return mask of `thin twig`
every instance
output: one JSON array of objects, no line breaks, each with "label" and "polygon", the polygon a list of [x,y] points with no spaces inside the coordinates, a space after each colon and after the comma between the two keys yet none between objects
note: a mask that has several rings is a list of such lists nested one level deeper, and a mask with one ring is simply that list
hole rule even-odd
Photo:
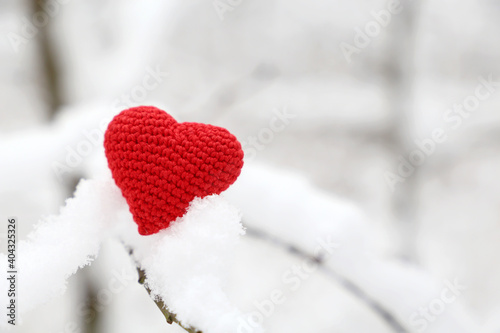
[{"label": "thin twig", "polygon": [[[186,331],[190,333],[202,333],[202,331],[192,327],[187,327],[182,324],[177,318],[176,314],[170,312],[164,302],[160,298],[153,296],[151,289],[147,286],[146,281],[146,273],[138,264],[134,259],[139,277],[138,282],[143,285],[145,289],[151,298],[155,303],[161,312],[164,316],[168,324],[176,323],[178,325]],[[133,259],[133,249],[125,245],[129,252],[129,254]]]},{"label": "thin twig", "polygon": [[329,268],[323,265],[323,258],[312,256],[299,248],[277,237],[268,234],[261,230],[246,226],[247,235],[270,243],[275,246],[283,248],[294,255],[317,263],[319,268],[322,273],[336,280],[341,285],[351,294],[368,306],[372,310],[397,333],[407,333],[408,331],[398,320],[392,313],[376,300],[369,296],[360,286]]}]

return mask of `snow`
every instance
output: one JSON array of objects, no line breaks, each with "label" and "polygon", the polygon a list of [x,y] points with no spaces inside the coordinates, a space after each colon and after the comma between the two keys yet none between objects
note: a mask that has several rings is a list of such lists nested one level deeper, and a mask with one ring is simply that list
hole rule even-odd
[{"label": "snow", "polygon": [[[395,259],[384,257],[377,245],[376,235],[364,215],[351,203],[316,189],[304,179],[290,172],[256,164],[247,164],[239,179],[226,193],[228,199],[242,210],[244,222],[248,228],[262,231],[272,237],[276,237],[312,256],[318,256],[323,259],[327,271],[349,280],[361,288],[376,301],[384,305],[407,329],[412,327],[411,318],[416,309],[429,306],[429,302],[439,294],[443,288],[443,281],[438,281],[423,270]],[[459,301],[450,305],[446,313],[440,316],[438,325],[431,326],[425,331],[430,332],[452,331],[457,332],[477,332],[480,328]],[[246,200],[249,196],[260,200]]]},{"label": "snow", "polygon": [[[186,326],[193,326],[208,333],[232,332],[238,327],[240,318],[245,318],[231,303],[224,292],[224,276],[231,261],[231,254],[244,230],[240,222],[241,213],[219,196],[211,196],[193,201],[187,214],[173,222],[169,228],[157,234],[147,237],[139,236],[125,200],[112,180],[105,181],[82,180],[78,186],[73,198],[68,199],[60,214],[42,219],[28,237],[18,245],[18,278],[19,302],[18,313],[22,314],[64,293],[68,277],[76,273],[78,269],[90,264],[98,254],[101,243],[107,238],[116,236],[124,242],[124,246],[133,248],[135,259],[146,272],[146,283],[156,297],[161,298]],[[6,270],[6,254],[0,254],[1,269]],[[2,279],[0,289],[6,290],[6,280]],[[2,293],[1,304],[6,304],[6,296]]]},{"label": "snow", "polygon": [[132,247],[136,259],[147,273],[146,283],[155,295],[160,296],[185,326],[192,326],[207,332],[234,332],[238,327],[240,318],[245,318],[231,304],[224,292],[224,286],[227,282],[227,268],[232,262],[232,255],[240,236],[245,233],[240,221],[240,212],[219,196],[210,196],[203,199],[196,198],[190,206],[186,215],[172,223],[170,227],[152,236],[142,237],[134,230],[124,234],[122,239]]},{"label": "snow", "polygon": [[[111,211],[116,207],[115,195],[110,195],[114,189],[108,184],[91,181],[82,181],[78,187],[74,198],[70,198],[62,209],[59,215],[51,216],[41,220],[27,239],[20,242],[17,255],[18,267],[19,309],[20,313],[26,312],[60,295],[66,290],[66,280],[80,268],[89,264],[98,252],[100,243],[105,235],[110,215],[104,212]],[[1,253],[0,258],[2,269],[6,271],[6,256]],[[2,291],[6,282],[2,279]],[[3,292],[1,300],[5,300],[6,296]]]},{"label": "snow", "polygon": [[[276,169],[256,163],[247,163],[236,183],[226,191],[227,199],[242,210],[245,224],[286,240],[313,253],[318,245],[318,241],[327,237],[332,237],[338,248],[343,249],[350,248],[354,251],[365,252],[367,246],[370,241],[367,236],[370,227],[366,222],[360,210],[350,202],[315,189],[310,182],[294,173]],[[258,198],[258,200],[248,200],[249,197]],[[366,232],[360,232],[365,228]]]}]

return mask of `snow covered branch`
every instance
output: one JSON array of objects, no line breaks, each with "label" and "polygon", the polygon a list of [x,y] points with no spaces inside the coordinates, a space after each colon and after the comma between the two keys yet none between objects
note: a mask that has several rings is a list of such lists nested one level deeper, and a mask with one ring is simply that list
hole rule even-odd
[{"label": "snow covered branch", "polygon": [[[169,322],[176,322],[189,332],[217,333],[235,331],[243,314],[231,303],[224,290],[226,269],[235,245],[244,232],[238,211],[219,196],[212,196],[192,202],[188,213],[157,234],[146,237],[139,235],[125,200],[112,180],[103,181],[85,180],[80,182],[73,198],[69,199],[59,215],[54,215],[42,220],[27,241],[21,243],[19,257],[20,304],[19,315],[48,301],[65,291],[68,278],[84,266],[90,264],[98,254],[102,242],[108,238],[118,237],[128,246],[134,249],[133,256],[139,271],[140,280]],[[0,269],[7,261],[4,254],[0,254]],[[6,281],[0,279],[0,290],[6,289]],[[0,296],[0,304],[6,304],[6,293]]]},{"label": "snow covered branch", "polygon": [[361,287],[352,281],[324,265],[324,262],[321,256],[316,256],[312,255],[292,244],[288,243],[284,240],[277,237],[272,236],[261,230],[249,227],[246,227],[247,236],[256,238],[281,248],[296,256],[300,257],[309,261],[317,263],[319,267],[319,271],[334,280],[353,296],[362,302],[368,307],[395,332],[400,333],[407,333],[408,331],[404,326],[389,309],[385,308],[380,302],[373,298]]},{"label": "snow covered branch", "polygon": [[138,282],[143,285],[148,293],[164,316],[168,324],[176,323],[185,330],[190,333],[202,333],[202,331],[191,327],[186,327],[178,320],[176,315],[168,310],[168,308],[165,304],[162,299],[155,299],[150,289],[145,283],[146,278],[146,274],[144,270],[137,266],[138,275],[139,273],[139,278]]}]

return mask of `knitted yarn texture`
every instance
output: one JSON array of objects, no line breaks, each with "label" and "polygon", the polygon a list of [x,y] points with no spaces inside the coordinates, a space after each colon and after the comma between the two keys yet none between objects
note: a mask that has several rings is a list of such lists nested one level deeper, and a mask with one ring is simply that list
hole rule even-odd
[{"label": "knitted yarn texture", "polygon": [[234,135],[224,128],[198,123],[179,123],[166,112],[151,106],[141,106],[125,110],[113,118],[107,129],[104,140],[105,154],[114,179],[126,200],[141,235],[151,235],[169,226],[171,222],[185,214],[191,201],[196,197],[203,197],[214,194],[219,194],[230,186],[239,176],[243,163],[243,152],[240,144]]}]

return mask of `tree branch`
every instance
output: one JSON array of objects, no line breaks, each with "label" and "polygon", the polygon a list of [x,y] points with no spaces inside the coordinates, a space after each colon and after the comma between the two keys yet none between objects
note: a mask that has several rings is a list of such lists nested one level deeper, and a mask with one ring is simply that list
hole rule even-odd
[{"label": "tree branch", "polygon": [[284,249],[296,256],[318,263],[319,268],[322,273],[332,278],[352,295],[369,307],[374,312],[395,332],[400,333],[408,333],[408,330],[398,320],[392,313],[376,300],[370,296],[358,285],[324,265],[322,257],[316,257],[309,254],[297,247],[277,237],[268,234],[261,230],[252,228],[245,225],[248,236],[273,244],[273,245]]},{"label": "tree branch", "polygon": [[[329,268],[324,265],[322,257],[316,257],[311,255],[299,248],[283,240],[268,234],[261,230],[246,226],[248,236],[268,242],[277,247],[283,248],[294,255],[317,263],[319,268],[322,273],[332,278],[348,292],[366,305],[374,312],[396,333],[408,333],[408,330],[398,320],[393,314],[380,303],[367,294],[362,288],[352,281]],[[203,333],[200,330],[182,325],[174,313],[170,312],[164,302],[160,299],[156,299],[149,288],[145,283],[146,277],[146,273],[136,262],[136,266],[139,276],[138,282],[143,285],[146,290],[164,316],[168,324],[176,323],[188,333]],[[133,259],[133,250],[129,247],[125,245],[129,249],[129,254]]]},{"label": "tree branch", "polygon": [[169,311],[168,308],[162,300],[158,298],[153,295],[151,290],[145,282],[146,280],[146,272],[141,268],[133,257],[133,249],[125,245],[129,250],[129,254],[136,264],[136,268],[139,276],[138,282],[143,285],[145,289],[151,298],[155,303],[164,316],[168,324],[176,323],[178,325],[186,331],[190,333],[202,333],[202,331],[192,327],[187,327],[182,324],[177,318],[175,314]]}]

